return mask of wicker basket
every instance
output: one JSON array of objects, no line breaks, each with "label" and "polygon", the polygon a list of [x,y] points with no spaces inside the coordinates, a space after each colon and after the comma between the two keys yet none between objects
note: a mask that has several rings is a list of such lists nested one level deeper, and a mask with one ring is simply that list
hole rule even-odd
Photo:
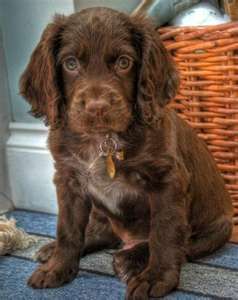
[{"label": "wicker basket", "polygon": [[234,22],[215,26],[197,27],[161,27],[159,31],[166,47],[171,53],[177,65],[180,75],[181,80],[180,89],[178,94],[172,103],[171,106],[177,110],[180,116],[188,122],[192,127],[196,129],[200,137],[204,139],[212,153],[225,180],[227,188],[232,198],[235,210],[234,221],[238,223],[238,22]]}]

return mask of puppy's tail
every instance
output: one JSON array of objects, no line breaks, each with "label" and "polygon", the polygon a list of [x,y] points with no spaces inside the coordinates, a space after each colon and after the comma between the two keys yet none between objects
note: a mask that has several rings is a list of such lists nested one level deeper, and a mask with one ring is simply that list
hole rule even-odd
[{"label": "puppy's tail", "polygon": [[210,254],[224,245],[229,239],[231,237],[233,225],[231,219],[224,216],[218,220],[210,225],[204,230],[191,236],[189,241],[188,252],[188,260],[193,260],[204,256]]}]

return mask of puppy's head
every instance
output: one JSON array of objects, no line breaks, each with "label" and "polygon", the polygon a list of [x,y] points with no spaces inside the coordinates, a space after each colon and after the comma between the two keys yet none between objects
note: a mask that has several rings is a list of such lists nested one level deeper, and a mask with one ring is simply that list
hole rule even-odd
[{"label": "puppy's head", "polygon": [[156,119],[160,109],[175,95],[178,82],[176,72],[166,51],[160,41],[157,32],[148,20],[139,16],[128,16],[122,13],[106,8],[91,8],[72,15],[68,17],[56,16],[53,23],[48,25],[43,33],[40,41],[33,53],[27,67],[20,80],[20,92],[28,101],[32,107],[31,111],[35,117],[44,117],[47,123],[53,127],[65,124],[72,130],[76,132],[92,132],[111,131],[120,132],[125,131],[135,118],[150,124]]}]

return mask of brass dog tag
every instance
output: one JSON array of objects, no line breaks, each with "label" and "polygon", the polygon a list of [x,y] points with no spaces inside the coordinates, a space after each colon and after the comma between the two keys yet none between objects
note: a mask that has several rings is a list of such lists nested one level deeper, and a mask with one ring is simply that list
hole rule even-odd
[{"label": "brass dog tag", "polygon": [[115,165],[113,161],[112,155],[113,154],[109,153],[106,159],[106,165],[108,174],[112,180],[115,176],[116,170]]}]

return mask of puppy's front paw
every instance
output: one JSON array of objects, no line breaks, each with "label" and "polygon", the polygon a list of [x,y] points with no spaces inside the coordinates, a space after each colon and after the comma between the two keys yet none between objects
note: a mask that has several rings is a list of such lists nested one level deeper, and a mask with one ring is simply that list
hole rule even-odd
[{"label": "puppy's front paw", "polygon": [[177,287],[179,280],[178,272],[173,270],[169,270],[160,275],[159,270],[157,273],[148,269],[147,269],[139,275],[134,277],[129,281],[127,289],[126,300],[147,300],[151,297],[161,297],[167,294],[172,290]]},{"label": "puppy's front paw", "polygon": [[78,271],[78,267],[74,266],[70,266],[62,264],[52,263],[50,260],[49,262],[42,265],[38,267],[31,276],[28,281],[28,285],[34,288],[53,288],[58,287],[64,284],[65,283],[72,281],[76,276]]}]

